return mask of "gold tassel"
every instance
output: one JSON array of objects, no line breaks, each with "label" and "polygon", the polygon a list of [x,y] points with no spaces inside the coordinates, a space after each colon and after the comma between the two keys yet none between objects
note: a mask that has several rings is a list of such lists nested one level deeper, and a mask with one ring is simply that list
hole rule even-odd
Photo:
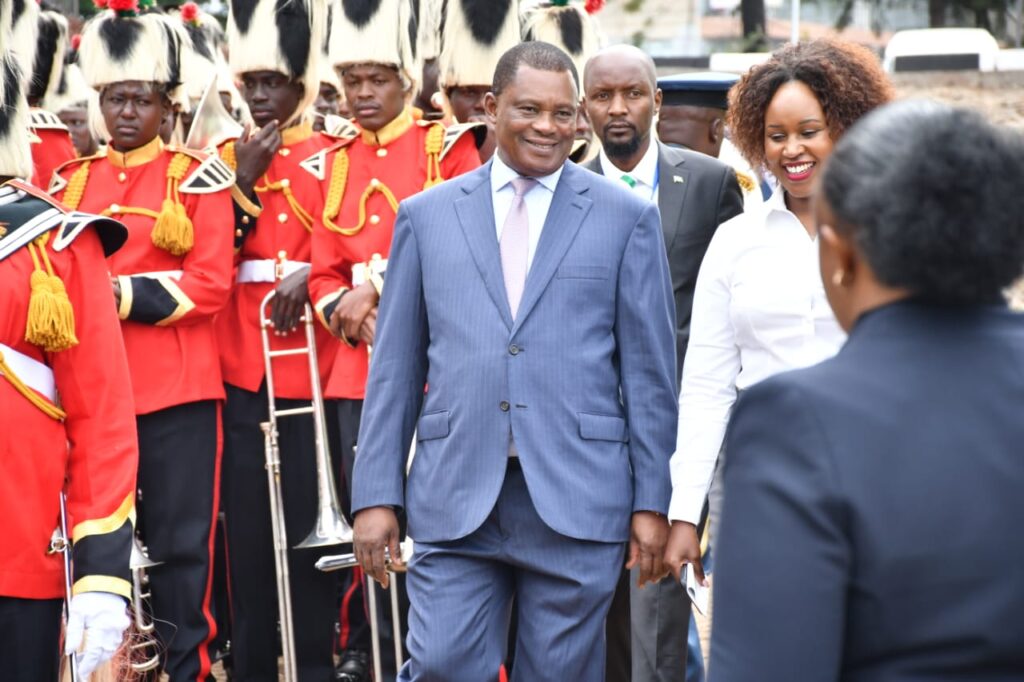
[{"label": "gold tassel", "polygon": [[194,245],[194,230],[193,225],[182,204],[174,202],[171,198],[165,198],[153,228],[151,238],[154,245],[176,256],[182,256],[190,251]]},{"label": "gold tassel", "polygon": [[31,291],[26,324],[25,340],[49,352],[59,352],[77,345],[74,312],[62,280],[55,275],[45,249],[49,237],[48,233],[36,239],[35,244],[29,243],[29,248],[35,267],[30,279]]},{"label": "gold tassel", "polygon": [[154,245],[176,256],[183,256],[194,247],[194,227],[178,196],[177,187],[190,163],[190,157],[178,152],[168,166],[167,175],[168,182],[166,195],[151,234],[151,239]]}]

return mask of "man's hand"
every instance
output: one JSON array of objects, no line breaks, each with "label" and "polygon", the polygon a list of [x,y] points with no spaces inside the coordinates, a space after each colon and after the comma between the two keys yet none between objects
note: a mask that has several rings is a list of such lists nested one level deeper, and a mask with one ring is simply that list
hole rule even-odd
[{"label": "man's hand", "polygon": [[398,567],[402,565],[398,520],[393,510],[388,507],[370,507],[357,512],[354,523],[354,552],[356,558],[366,575],[376,580],[382,587],[387,588],[389,583],[389,575],[385,559],[385,549],[389,551],[392,566]]},{"label": "man's hand", "polygon": [[659,514],[648,511],[639,511],[632,514],[631,533],[626,568],[631,569],[638,564],[640,569],[637,586],[642,587],[648,582],[658,582],[669,572],[663,561],[663,555],[669,531],[667,519]]},{"label": "man's hand", "polygon": [[308,277],[310,270],[307,266],[297,271],[292,273],[279,282],[275,289],[275,295],[272,300],[271,321],[277,335],[282,336],[291,332],[296,328],[303,313],[304,307],[308,300]]},{"label": "man's hand", "polygon": [[361,338],[360,330],[371,311],[378,305],[379,299],[376,290],[370,282],[365,282],[344,294],[336,307],[334,313],[340,316],[341,329],[348,340],[355,342]]},{"label": "man's hand", "polygon": [[244,196],[250,196],[256,183],[265,173],[282,143],[282,139],[276,120],[251,134],[250,124],[246,125],[240,138],[236,140],[234,146],[237,163],[236,176],[236,185]]},{"label": "man's hand", "polygon": [[695,577],[701,585],[707,586],[701,559],[700,543],[696,527],[691,523],[677,520],[672,523],[668,541],[664,555],[664,562],[671,571],[677,580],[681,580],[683,566],[688,563],[693,564]]},{"label": "man's hand", "polygon": [[361,325],[359,333],[359,339],[370,346],[374,345],[376,324],[379,307],[374,307],[366,317]]}]

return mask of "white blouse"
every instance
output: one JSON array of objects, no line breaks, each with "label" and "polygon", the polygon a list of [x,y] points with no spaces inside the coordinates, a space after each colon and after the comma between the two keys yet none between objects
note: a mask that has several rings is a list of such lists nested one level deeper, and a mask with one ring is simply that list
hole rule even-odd
[{"label": "white blouse", "polygon": [[719,226],[708,248],[696,284],[689,343],[684,362],[676,452],[670,464],[673,487],[669,518],[697,524],[713,475],[731,409],[738,392],[776,373],[813,365],[834,355],[846,339],[829,307],[819,273],[817,245],[795,215],[786,208],[782,189],[776,191],[760,208],[737,216]]}]

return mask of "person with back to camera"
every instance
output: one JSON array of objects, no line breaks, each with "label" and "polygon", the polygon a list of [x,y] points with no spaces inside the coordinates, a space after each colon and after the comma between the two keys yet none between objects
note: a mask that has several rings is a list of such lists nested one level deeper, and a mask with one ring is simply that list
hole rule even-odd
[{"label": "person with back to camera", "polygon": [[[892,98],[892,86],[871,51],[837,40],[823,39],[781,48],[765,63],[751,70],[730,90],[729,124],[740,152],[756,166],[763,166],[779,180],[779,187],[760,209],[748,211],[719,226],[708,248],[696,283],[687,356],[682,379],[677,447],[671,462],[673,493],[669,514],[672,524],[665,561],[678,577],[684,564],[692,562],[697,580],[704,582],[697,528],[715,471],[727,422],[738,393],[778,372],[812,365],[834,355],[846,338],[828,307],[817,270],[816,251],[817,233],[810,208],[820,170],[842,133],[863,115]],[[711,534],[716,532],[719,502],[715,494],[710,501]]]},{"label": "person with back to camera", "polygon": [[822,179],[817,205],[821,272],[830,304],[850,339],[837,356],[817,366],[766,380],[741,398],[729,430],[711,667],[717,682],[806,680],[983,682],[1020,680],[1024,669],[1024,574],[1024,543],[1019,532],[1024,522],[1024,423],[1019,416],[1024,393],[1024,317],[1009,310],[1001,294],[1024,270],[1024,196],[1020,191],[1024,137],[989,125],[979,114],[922,100],[893,103],[864,119],[837,145]]}]

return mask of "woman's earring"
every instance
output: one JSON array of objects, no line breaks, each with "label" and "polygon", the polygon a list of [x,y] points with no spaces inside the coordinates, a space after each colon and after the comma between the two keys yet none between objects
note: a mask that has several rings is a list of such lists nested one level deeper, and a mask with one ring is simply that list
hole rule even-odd
[{"label": "woman's earring", "polygon": [[839,287],[843,287],[846,283],[846,272],[842,269],[837,269],[834,273],[832,277],[832,282],[834,286]]}]

